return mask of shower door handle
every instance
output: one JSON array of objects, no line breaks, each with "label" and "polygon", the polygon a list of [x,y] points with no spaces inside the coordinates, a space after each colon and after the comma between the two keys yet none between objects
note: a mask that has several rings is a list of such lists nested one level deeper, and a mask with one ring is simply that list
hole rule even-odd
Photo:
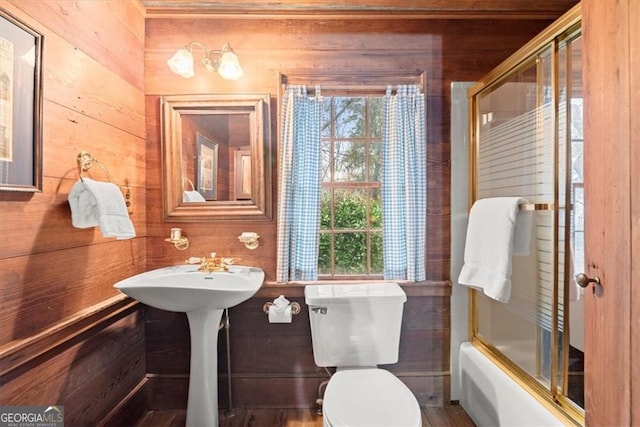
[{"label": "shower door handle", "polygon": [[578,284],[581,288],[587,288],[590,283],[594,283],[601,286],[601,282],[599,277],[598,276],[594,276],[593,278],[588,277],[585,273],[580,273],[575,276],[575,279]]}]

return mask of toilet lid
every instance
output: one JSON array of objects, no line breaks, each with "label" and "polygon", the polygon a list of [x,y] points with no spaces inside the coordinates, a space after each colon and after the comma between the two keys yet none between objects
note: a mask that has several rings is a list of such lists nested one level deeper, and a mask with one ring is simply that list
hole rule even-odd
[{"label": "toilet lid", "polygon": [[380,426],[388,427],[421,426],[421,415],[418,403],[412,392],[396,377],[384,369],[370,368],[339,371],[332,376],[325,392],[323,403],[323,414],[332,426],[369,427]]}]

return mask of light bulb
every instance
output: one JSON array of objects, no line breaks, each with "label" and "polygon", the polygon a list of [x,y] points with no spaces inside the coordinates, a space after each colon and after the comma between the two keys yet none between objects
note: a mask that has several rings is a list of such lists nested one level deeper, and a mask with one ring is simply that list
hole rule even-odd
[{"label": "light bulb", "polygon": [[194,71],[193,56],[189,50],[183,48],[177,51],[174,56],[167,61],[168,66],[172,72],[184,78],[190,78],[194,76]]},{"label": "light bulb", "polygon": [[220,59],[219,63],[218,72],[222,78],[229,80],[236,80],[242,77],[244,74],[243,70],[240,65],[237,57],[232,51],[228,51],[223,53]]}]

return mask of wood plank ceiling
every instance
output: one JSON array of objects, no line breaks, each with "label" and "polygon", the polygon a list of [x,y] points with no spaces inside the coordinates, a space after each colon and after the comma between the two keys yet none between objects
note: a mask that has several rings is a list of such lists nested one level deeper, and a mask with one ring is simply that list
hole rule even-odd
[{"label": "wood plank ceiling", "polygon": [[478,19],[486,18],[491,19],[501,18],[510,19],[555,19],[579,2],[576,0],[341,0],[279,0],[275,1],[255,0],[141,0],[148,16],[159,15],[237,15],[274,17],[293,16],[304,16],[308,17],[370,15],[378,17],[399,18],[413,17],[418,18],[439,18]]}]

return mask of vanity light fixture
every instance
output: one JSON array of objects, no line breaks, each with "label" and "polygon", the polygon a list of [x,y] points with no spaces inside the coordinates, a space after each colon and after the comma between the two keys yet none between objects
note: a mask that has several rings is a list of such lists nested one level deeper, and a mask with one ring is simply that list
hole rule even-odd
[{"label": "vanity light fixture", "polygon": [[218,72],[223,79],[230,80],[236,80],[242,77],[244,73],[237,56],[228,43],[224,44],[221,50],[207,50],[205,46],[198,42],[191,42],[190,44],[179,50],[167,61],[167,63],[172,72],[184,78],[190,78],[194,76],[194,60],[193,51],[195,47],[200,48],[203,52],[201,63],[206,70],[212,72]]}]

